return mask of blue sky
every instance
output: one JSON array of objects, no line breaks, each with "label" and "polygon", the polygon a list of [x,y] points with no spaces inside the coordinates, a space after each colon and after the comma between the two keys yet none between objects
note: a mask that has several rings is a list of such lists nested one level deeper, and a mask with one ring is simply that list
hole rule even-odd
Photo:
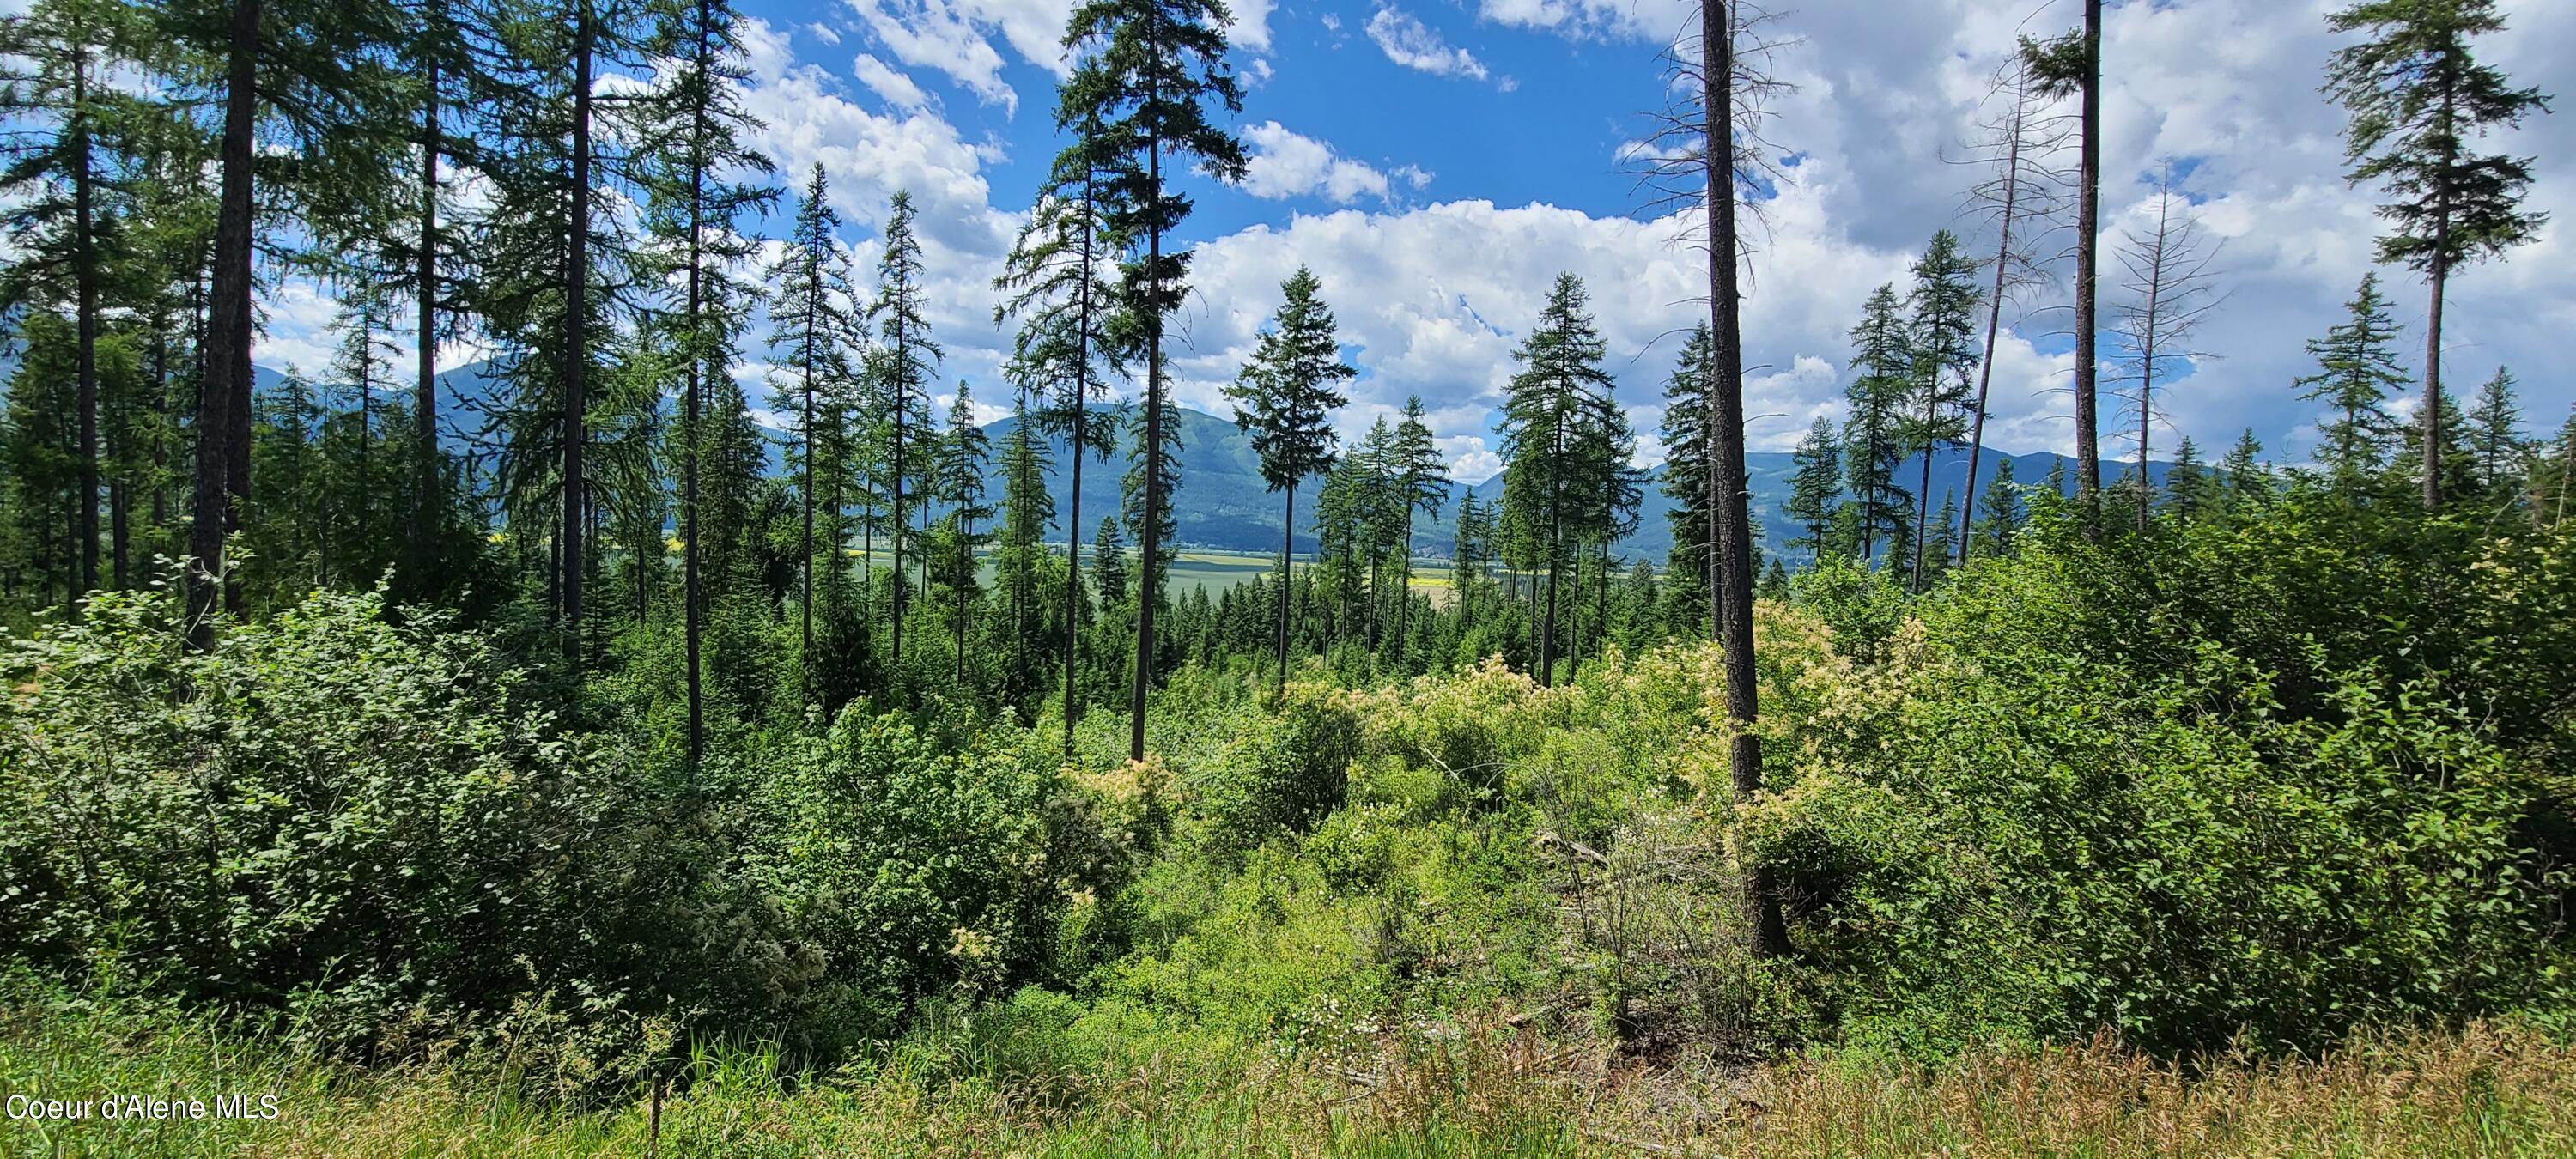
[{"label": "blue sky", "polygon": [[[1631,415],[1650,432],[1682,328],[1704,312],[1702,261],[1618,159],[1668,97],[1657,56],[1696,16],[1679,0],[1400,0],[1247,6],[1234,14],[1235,63],[1248,85],[1237,128],[1254,160],[1239,188],[1194,178],[1195,291],[1175,330],[1176,396],[1211,411],[1296,264],[1315,267],[1362,374],[1341,425],[1351,433],[1421,393],[1462,477],[1495,470],[1489,421],[1514,345],[1558,269],[1586,278]],[[2368,265],[2372,195],[2342,182],[2338,113],[2315,91],[2333,41],[2315,0],[2165,0],[2112,6],[2107,43],[2105,245],[2153,208],[2152,172],[2176,160],[2189,202],[2221,249],[2213,268],[2229,302],[2196,343],[2209,353],[2159,401],[2157,456],[2181,433],[2217,449],[2249,425],[2277,459],[2305,457],[2316,417],[2289,384],[2307,366],[2299,344],[2328,326]],[[1952,162],[1985,113],[1986,83],[2023,26],[2050,32],[2079,18],[2076,5],[2025,0],[1809,0],[1776,21],[1775,72],[1796,87],[1774,101],[1766,136],[1799,160],[1762,208],[1746,314],[1752,440],[1758,449],[1787,449],[1816,415],[1839,415],[1849,328],[1872,287],[1896,279],[1936,228],[1959,228],[1973,253],[1993,241],[1959,210],[1974,173]],[[972,381],[979,402],[1002,398],[989,283],[1057,141],[1051,120],[1066,0],[745,0],[755,20],[748,104],[766,123],[758,138],[791,184],[820,161],[863,253],[893,188],[909,188],[920,203],[948,378]],[[2509,362],[2523,383],[2529,425],[2554,429],[2576,396],[2552,340],[2576,328],[2567,225],[2576,219],[2576,108],[2529,125],[2503,146],[2540,157],[2535,204],[2556,214],[2541,242],[2459,278],[2452,295],[2445,380],[2466,389]],[[2063,280],[2017,301],[1998,355],[1989,442],[2013,451],[2072,450],[2064,386],[2072,370],[2062,316],[2025,311],[2067,298]],[[2576,96],[2576,3],[2505,0],[2513,30],[2484,47],[2517,81]],[[289,285],[274,295],[263,363],[321,365],[329,308],[317,289]],[[2409,367],[2420,360],[2421,285],[2392,271]],[[2127,441],[2105,439],[2108,457],[2133,454]],[[758,350],[744,351],[744,376],[758,377]]]}]

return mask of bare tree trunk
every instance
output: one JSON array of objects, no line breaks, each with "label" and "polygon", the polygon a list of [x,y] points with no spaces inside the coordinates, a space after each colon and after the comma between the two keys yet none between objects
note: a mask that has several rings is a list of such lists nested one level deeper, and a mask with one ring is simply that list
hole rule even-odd
[{"label": "bare tree trunk", "polygon": [[2083,31],[2084,63],[2081,97],[2075,338],[2075,406],[2078,502],[2087,537],[2099,537],[2101,476],[2098,440],[2096,349],[2099,209],[2101,169],[2101,0],[2086,0]]},{"label": "bare tree trunk", "polygon": [[2006,289],[2013,221],[2018,202],[2020,162],[2026,103],[2017,87],[2006,158],[2006,174],[1993,289],[1990,299],[1972,426],[1957,558],[1964,564],[1969,558],[1969,529],[1975,521],[1975,491],[1978,483],[1982,449],[1982,434],[1988,410],[1988,402],[1993,372],[1993,357],[1999,333],[2000,314]]},{"label": "bare tree trunk", "polygon": [[[1730,777],[1737,800],[1747,800],[1762,789],[1762,779],[1754,655],[1750,525],[1745,467],[1737,246],[1733,176],[1734,8],[1731,0],[1702,0],[1703,89],[1707,105],[1705,160],[1711,229],[1708,249],[1715,365],[1711,385],[1710,441],[1711,487],[1721,531],[1719,543],[1721,653],[1725,671]],[[1790,950],[1785,923],[1768,869],[1755,863],[1745,866],[1745,890],[1752,919],[1751,948],[1758,956],[1777,956]]]}]

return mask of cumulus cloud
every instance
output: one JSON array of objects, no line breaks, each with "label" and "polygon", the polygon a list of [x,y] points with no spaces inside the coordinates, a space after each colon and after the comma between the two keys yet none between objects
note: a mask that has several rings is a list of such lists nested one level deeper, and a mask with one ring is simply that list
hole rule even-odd
[{"label": "cumulus cloud", "polygon": [[[1251,148],[1243,188],[1259,198],[1278,199],[1314,194],[1338,204],[1349,204],[1364,195],[1383,201],[1390,197],[1390,175],[1369,165],[1340,156],[1327,143],[1290,131],[1273,120],[1244,129],[1243,138]],[[1398,178],[1417,188],[1428,181],[1428,174],[1408,165],[1397,171]]]},{"label": "cumulus cloud", "polygon": [[863,53],[854,58],[852,75],[890,105],[898,108],[918,110],[927,106],[928,98],[922,89],[907,75],[891,67],[872,55]]},{"label": "cumulus cloud", "polygon": [[1441,76],[1458,77],[1482,81],[1489,77],[1488,68],[1467,50],[1449,45],[1439,33],[1410,15],[1390,7],[1379,9],[1366,24],[1366,32],[1389,59],[1400,66]]}]

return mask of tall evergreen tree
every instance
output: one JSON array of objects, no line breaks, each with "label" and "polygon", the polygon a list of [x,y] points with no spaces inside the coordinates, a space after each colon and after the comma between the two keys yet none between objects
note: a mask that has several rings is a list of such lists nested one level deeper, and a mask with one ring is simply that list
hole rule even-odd
[{"label": "tall evergreen tree", "polygon": [[1995,476],[1985,493],[1977,524],[1974,553],[1962,559],[1999,557],[2010,551],[2015,536],[2023,520],[2020,487],[2014,482],[2014,465],[2010,458],[1999,459]]},{"label": "tall evergreen tree", "polygon": [[[735,347],[760,290],[730,271],[756,251],[757,242],[734,227],[744,213],[768,209],[778,198],[768,158],[743,143],[762,126],[744,107],[739,89],[748,76],[740,19],[729,0],[656,0],[649,52],[656,62],[656,89],[642,112],[637,152],[644,160],[647,224],[661,266],[679,271],[676,308],[665,320],[681,371],[679,528],[683,555],[683,626],[688,706],[688,750],[692,769],[703,757],[703,651],[707,525],[702,494],[707,462],[718,432],[741,420],[728,413],[710,430],[708,382],[729,379]],[[820,231],[826,252],[832,226],[820,164],[812,171],[787,254],[770,281],[793,287],[773,321],[787,346],[799,348],[809,395],[812,374],[834,356],[849,332],[845,296],[817,304],[825,276],[796,262],[818,257],[814,234]],[[811,664],[810,609],[802,664]],[[432,12],[441,12],[447,0],[429,0]],[[435,222],[433,195],[423,220]],[[834,344],[827,357],[814,340]],[[436,95],[431,106],[434,150]],[[808,405],[807,436],[814,430]]]},{"label": "tall evergreen tree", "polygon": [[1588,310],[1583,283],[1571,273],[1559,274],[1539,317],[1514,354],[1520,368],[1508,384],[1498,427],[1506,461],[1502,502],[1520,528],[1516,566],[1547,573],[1538,651],[1540,683],[1553,684],[1561,573],[1571,561],[1572,546],[1586,539],[1585,515],[1600,504],[1598,486],[1587,496],[1585,482],[1602,483],[1605,472],[1587,470],[1585,433],[1606,426],[1612,415],[1612,381],[1601,365],[1607,349]]},{"label": "tall evergreen tree", "polygon": [[2341,486],[2350,491],[2376,469],[2389,448],[2394,423],[2381,404],[2393,388],[2406,382],[2391,345],[2398,332],[2374,273],[2365,275],[2348,307],[2348,319],[2331,327],[2326,337],[2308,342],[2305,350],[2318,361],[2318,372],[2295,380],[2303,399],[2324,401],[2339,416],[2322,427],[2318,457],[2325,461]]},{"label": "tall evergreen tree", "polygon": [[1233,401],[1236,427],[1248,433],[1267,487],[1284,495],[1279,578],[1274,590],[1278,685],[1284,688],[1288,659],[1288,635],[1296,486],[1301,480],[1321,474],[1333,464],[1334,442],[1329,415],[1347,400],[1334,386],[1356,375],[1356,369],[1343,362],[1332,311],[1317,296],[1321,283],[1303,265],[1282,285],[1283,301],[1274,325],[1261,332],[1251,360],[1224,393]]},{"label": "tall evergreen tree", "polygon": [[[1915,492],[1917,503],[1911,583],[1919,590],[1925,583],[1923,557],[1930,535],[1925,527],[1933,458],[1941,448],[1956,445],[1966,438],[1971,375],[1978,357],[1973,318],[1980,294],[1972,282],[1978,264],[1960,249],[1956,236],[1946,229],[1937,232],[1914,267],[1908,342],[1912,356],[1910,397],[1904,422],[1905,449],[1922,457],[1921,481]],[[1937,537],[1945,553],[1953,528],[1945,522]]]},{"label": "tall evergreen tree", "polygon": [[789,467],[798,472],[802,517],[800,557],[800,664],[809,667],[803,678],[809,693],[813,686],[813,615],[818,591],[814,576],[818,554],[834,569],[842,565],[836,521],[830,542],[817,542],[816,531],[820,493],[842,466],[832,454],[846,421],[837,404],[843,383],[855,376],[847,358],[861,337],[853,309],[856,290],[845,282],[836,243],[840,220],[829,204],[824,169],[818,162],[812,169],[787,240],[764,280],[777,294],[768,311],[773,329],[769,339],[773,409],[791,418]]},{"label": "tall evergreen tree", "polygon": [[891,507],[890,658],[900,665],[906,610],[904,565],[906,542],[914,536],[907,514],[908,482],[929,472],[924,453],[931,441],[928,389],[943,352],[931,335],[925,312],[921,250],[913,229],[914,209],[909,192],[898,190],[893,196],[884,228],[884,242],[877,268],[878,293],[868,312],[878,331],[878,342],[867,358],[875,403],[883,408],[887,420],[886,485]]},{"label": "tall evergreen tree", "polygon": [[2324,89],[2352,113],[2345,141],[2351,184],[2379,183],[2394,197],[2378,211],[2394,228],[2378,240],[2378,260],[2424,272],[2430,287],[2421,403],[2422,495],[2428,509],[2442,501],[2441,356],[2444,302],[2449,276],[2459,266],[2501,256],[2512,247],[2532,240],[2547,216],[2521,207],[2532,178],[2531,159],[2474,153],[2470,140],[2548,110],[2548,98],[2535,88],[2514,88],[2502,71],[2475,58],[2470,41],[2506,27],[2492,0],[2359,0],[2328,18],[2331,32],[2362,32],[2371,38],[2336,50]]},{"label": "tall evergreen tree", "polygon": [[[1453,484],[1426,418],[1425,404],[1418,395],[1408,396],[1401,421],[1396,425],[1388,467],[1404,512],[1401,520],[1402,536],[1396,555],[1398,567],[1397,588],[1396,656],[1399,663],[1404,661],[1408,616],[1411,602],[1410,585],[1414,515],[1437,520]],[[1633,452],[1633,437],[1628,438],[1628,447]],[[1627,506],[1635,507],[1633,496]]]},{"label": "tall evergreen tree", "polygon": [[993,510],[987,502],[986,474],[990,453],[989,438],[974,418],[969,387],[961,380],[948,414],[946,429],[937,445],[932,498],[944,506],[942,536],[946,550],[941,565],[953,594],[952,627],[956,684],[963,692],[970,613],[978,593],[976,552],[989,533],[979,530],[992,518]]},{"label": "tall evergreen tree", "polygon": [[1906,496],[1892,481],[1892,474],[1906,456],[1904,404],[1914,381],[1912,345],[1893,285],[1881,285],[1867,301],[1862,321],[1850,332],[1855,349],[1850,365],[1859,371],[1847,388],[1847,410],[1843,442],[1848,486],[1852,493],[1862,560],[1870,561],[1883,532],[1892,548],[1905,527]]},{"label": "tall evergreen tree", "polygon": [[[187,577],[191,645],[210,648],[217,598],[237,612],[242,604],[239,586],[225,583],[224,536],[238,528],[251,488],[253,269],[260,212],[300,217],[307,235],[326,246],[347,234],[350,206],[387,187],[386,159],[398,152],[398,123],[388,114],[403,94],[399,70],[380,49],[400,36],[399,12],[384,0],[167,0],[152,10],[156,42],[210,65],[184,86],[193,106],[211,111],[215,120],[217,205],[208,281],[189,553],[195,563]],[[264,144],[288,145],[298,161],[291,170],[271,169],[265,196],[254,196],[255,171]]]},{"label": "tall evergreen tree", "polygon": [[11,245],[12,261],[0,275],[0,319],[32,309],[51,310],[73,319],[76,497],[72,541],[81,591],[99,587],[101,467],[109,453],[101,444],[99,351],[108,279],[129,197],[122,158],[152,112],[143,100],[122,91],[108,74],[115,65],[136,55],[138,29],[132,8],[103,0],[44,0],[0,28],[0,50],[18,66],[0,74],[0,113],[16,123],[0,142],[0,191],[14,196],[0,216],[0,235]]},{"label": "tall evergreen tree", "polygon": [[1080,542],[1082,475],[1085,458],[1108,459],[1114,441],[1108,425],[1092,421],[1091,407],[1104,396],[1109,375],[1119,367],[1118,293],[1108,274],[1125,245],[1108,215],[1108,199],[1121,191],[1103,175],[1124,162],[1103,129],[1100,109],[1060,104],[1056,128],[1075,131],[1074,141],[1057,155],[1029,222],[1019,234],[995,287],[1011,295],[996,308],[996,325],[1015,313],[1023,320],[1013,346],[1013,372],[1025,381],[1047,384],[1039,421],[1067,439],[1070,459],[1066,526],[1066,629],[1062,647],[1064,752],[1072,754],[1080,706],[1078,673],[1083,609]]},{"label": "tall evergreen tree", "polygon": [[[1668,511],[1673,541],[1666,565],[1690,595],[1680,603],[1714,614],[1717,519],[1711,506],[1709,412],[1715,337],[1705,322],[1694,327],[1665,383],[1663,412],[1657,434],[1666,454],[1661,476],[1661,490],[1672,501]],[[1698,617],[1693,620],[1713,635],[1719,628],[1713,619]]]},{"label": "tall evergreen tree", "polygon": [[1782,512],[1806,529],[1806,535],[1791,545],[1807,547],[1819,562],[1826,556],[1842,487],[1843,450],[1831,420],[1819,415],[1794,451],[1790,493]]},{"label": "tall evergreen tree", "polygon": [[1146,699],[1154,666],[1154,614],[1167,472],[1162,344],[1165,320],[1185,295],[1188,252],[1165,253],[1164,237],[1188,216],[1192,202],[1168,189],[1162,172],[1165,155],[1190,160],[1219,180],[1240,180],[1247,163],[1240,143],[1208,119],[1207,101],[1240,112],[1240,86],[1225,60],[1228,11],[1222,0],[1088,0],[1071,15],[1065,40],[1079,60],[1060,92],[1058,123],[1085,126],[1087,142],[1113,190],[1108,219],[1115,234],[1147,247],[1123,271],[1121,298],[1146,370],[1141,431],[1143,573],[1149,590],[1139,602],[1134,676],[1130,687],[1131,760],[1145,756]]},{"label": "tall evergreen tree", "polygon": [[2499,366],[2495,374],[2482,385],[2467,415],[2469,451],[2479,485],[2490,494],[2502,493],[2526,472],[2531,448],[2521,434],[2521,411],[2515,396],[2516,381],[2508,367]]}]

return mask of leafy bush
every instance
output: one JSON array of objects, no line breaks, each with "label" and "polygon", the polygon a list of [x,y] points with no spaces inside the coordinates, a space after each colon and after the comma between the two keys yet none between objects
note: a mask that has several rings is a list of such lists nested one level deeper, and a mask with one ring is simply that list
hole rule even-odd
[{"label": "leafy bush", "polygon": [[[551,990],[604,1014],[676,943],[682,916],[727,922],[748,903],[722,889],[701,891],[676,869],[698,837],[661,810],[618,757],[509,704],[515,680],[476,637],[387,623],[379,595],[318,594],[261,622],[226,625],[211,652],[188,652],[174,595],[99,594],[82,619],[9,644],[0,754],[0,941],[57,968],[103,970],[236,1008],[284,1011],[321,1043],[364,1052],[396,1031],[435,1033],[511,1009],[515,995]],[[705,964],[704,980],[720,988],[740,981],[748,960]]]}]

